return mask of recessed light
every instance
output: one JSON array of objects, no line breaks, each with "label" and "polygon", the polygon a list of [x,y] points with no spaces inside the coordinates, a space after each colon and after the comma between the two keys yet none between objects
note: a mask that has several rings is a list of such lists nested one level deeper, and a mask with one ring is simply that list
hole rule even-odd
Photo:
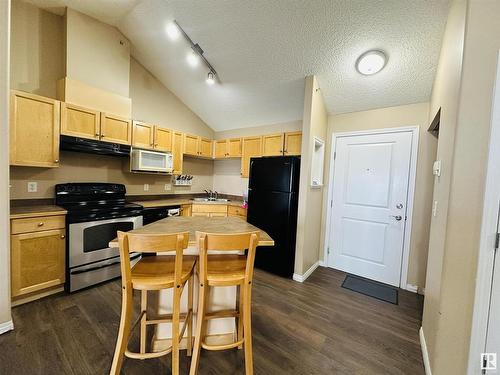
[{"label": "recessed light", "polygon": [[176,40],[178,39],[180,35],[180,31],[177,25],[176,25],[173,21],[166,26],[166,30],[167,34],[171,40]]},{"label": "recessed light", "polygon": [[213,72],[209,72],[207,76],[206,83],[209,85],[213,85],[215,82],[215,76]]},{"label": "recessed light", "polygon": [[372,50],[367,52],[366,52],[361,55],[356,62],[356,68],[358,72],[364,75],[372,75],[377,73],[383,69],[386,64],[387,60],[386,55],[382,51],[376,50]]},{"label": "recessed light", "polygon": [[187,56],[187,62],[188,62],[190,66],[195,67],[198,65],[199,61],[199,57],[194,51],[190,51]]}]

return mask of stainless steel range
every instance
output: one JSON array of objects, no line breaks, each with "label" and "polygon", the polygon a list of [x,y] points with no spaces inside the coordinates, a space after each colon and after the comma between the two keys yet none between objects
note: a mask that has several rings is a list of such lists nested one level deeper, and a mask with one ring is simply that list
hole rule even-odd
[{"label": "stainless steel range", "polygon": [[[67,226],[68,230],[67,243],[66,290],[72,292],[120,276],[120,265],[119,252],[117,248],[109,248],[108,243],[117,236],[117,231],[127,231],[142,226],[143,221],[142,214],[143,206],[127,203],[125,199],[126,190],[124,185],[118,184],[93,183],[56,184],[56,204],[67,210]],[[131,261],[134,265],[140,258],[139,253],[131,253]]]}]

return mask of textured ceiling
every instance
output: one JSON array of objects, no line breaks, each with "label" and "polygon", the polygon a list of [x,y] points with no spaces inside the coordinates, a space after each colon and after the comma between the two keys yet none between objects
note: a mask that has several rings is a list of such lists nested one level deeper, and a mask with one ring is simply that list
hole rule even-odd
[{"label": "textured ceiling", "polygon": [[[304,77],[313,73],[317,76],[329,113],[342,113],[425,101],[429,100],[432,84],[435,74],[449,2],[444,0],[251,0],[178,0],[174,1],[156,0],[85,0],[30,0],[45,3],[62,3],[116,26],[129,38],[133,45],[132,54],[208,124],[216,130],[223,130],[302,119]],[[208,70],[202,65],[195,69],[186,65],[187,44],[182,40],[173,42],[166,36],[165,25],[173,19],[177,20],[194,41],[199,43],[219,74],[222,84],[209,87],[204,81]],[[373,76],[363,76],[355,71],[355,62],[359,55],[370,49],[384,50],[389,57],[387,65],[381,72]]]}]

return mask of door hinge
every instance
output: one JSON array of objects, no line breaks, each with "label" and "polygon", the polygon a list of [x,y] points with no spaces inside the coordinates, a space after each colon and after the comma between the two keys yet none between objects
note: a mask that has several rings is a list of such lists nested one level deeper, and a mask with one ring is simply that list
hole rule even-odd
[{"label": "door hinge", "polygon": [[327,247],[327,252],[328,256],[330,253],[330,249],[331,248]]},{"label": "door hinge", "polygon": [[333,200],[331,200],[330,208],[331,207],[332,209],[333,205]]},{"label": "door hinge", "polygon": [[336,158],[336,150],[334,153],[334,161]]},{"label": "door hinge", "polygon": [[495,245],[494,249],[497,250],[499,248],[500,244],[500,233],[496,233],[495,241]]}]

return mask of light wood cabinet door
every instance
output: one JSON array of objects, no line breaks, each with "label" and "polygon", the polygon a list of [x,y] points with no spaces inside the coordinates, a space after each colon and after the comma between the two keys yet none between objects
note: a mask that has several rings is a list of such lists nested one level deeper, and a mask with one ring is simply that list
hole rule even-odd
[{"label": "light wood cabinet door", "polygon": [[154,142],[154,146],[156,150],[161,151],[172,151],[172,131],[169,129],[164,128],[157,126],[155,126]]},{"label": "light wood cabinet door", "polygon": [[61,105],[61,134],[64,135],[84,138],[89,139],[99,139],[100,133],[100,112],[98,111],[62,102]]},{"label": "light wood cabinet door", "polygon": [[285,156],[290,155],[300,155],[301,153],[302,134],[301,130],[296,132],[291,132],[285,133],[285,139],[284,154]]},{"label": "light wood cabinet door", "polygon": [[59,162],[60,112],[60,102],[56,100],[40,96],[12,90],[10,98],[10,165],[41,167],[59,167]]},{"label": "light wood cabinet door", "polygon": [[198,145],[199,139],[199,137],[194,135],[185,134],[184,139],[184,154],[195,156],[199,155]]},{"label": "light wood cabinet door", "polygon": [[155,127],[154,125],[138,121],[133,121],[133,128],[132,145],[135,147],[145,149],[154,149],[154,131]]},{"label": "light wood cabinet door", "polygon": [[63,284],[65,280],[65,229],[38,232],[14,235],[11,236],[11,265],[12,297],[15,297],[59,285]]},{"label": "light wood cabinet door", "polygon": [[283,133],[278,133],[280,134],[265,135],[261,138],[263,138],[262,156],[278,156],[283,155],[284,135]]},{"label": "light wood cabinet door", "polygon": [[215,141],[214,142],[214,157],[217,159],[222,159],[227,157],[228,155],[228,144],[227,140],[217,140]]},{"label": "light wood cabinet door", "polygon": [[185,205],[181,205],[181,216],[188,217],[190,217],[192,213],[192,206],[191,204],[187,204]]},{"label": "light wood cabinet door", "polygon": [[228,143],[228,157],[241,157],[242,155],[242,145],[241,138],[232,138],[227,141]]},{"label": "light wood cabinet door", "polygon": [[249,173],[250,157],[258,157],[262,156],[262,137],[258,136],[259,137],[246,137],[242,139],[242,148],[241,171],[241,177],[249,177]]},{"label": "light wood cabinet door", "polygon": [[183,133],[174,131],[172,135],[172,145],[173,167],[173,174],[177,175],[182,174],[183,164],[184,137]]},{"label": "light wood cabinet door", "polygon": [[199,141],[199,156],[207,158],[212,158],[213,154],[213,144],[212,140],[204,138],[200,138]]},{"label": "light wood cabinet door", "polygon": [[104,113],[101,113],[101,140],[107,142],[123,144],[130,145],[132,144],[132,123],[130,119],[124,118],[122,117]]}]

